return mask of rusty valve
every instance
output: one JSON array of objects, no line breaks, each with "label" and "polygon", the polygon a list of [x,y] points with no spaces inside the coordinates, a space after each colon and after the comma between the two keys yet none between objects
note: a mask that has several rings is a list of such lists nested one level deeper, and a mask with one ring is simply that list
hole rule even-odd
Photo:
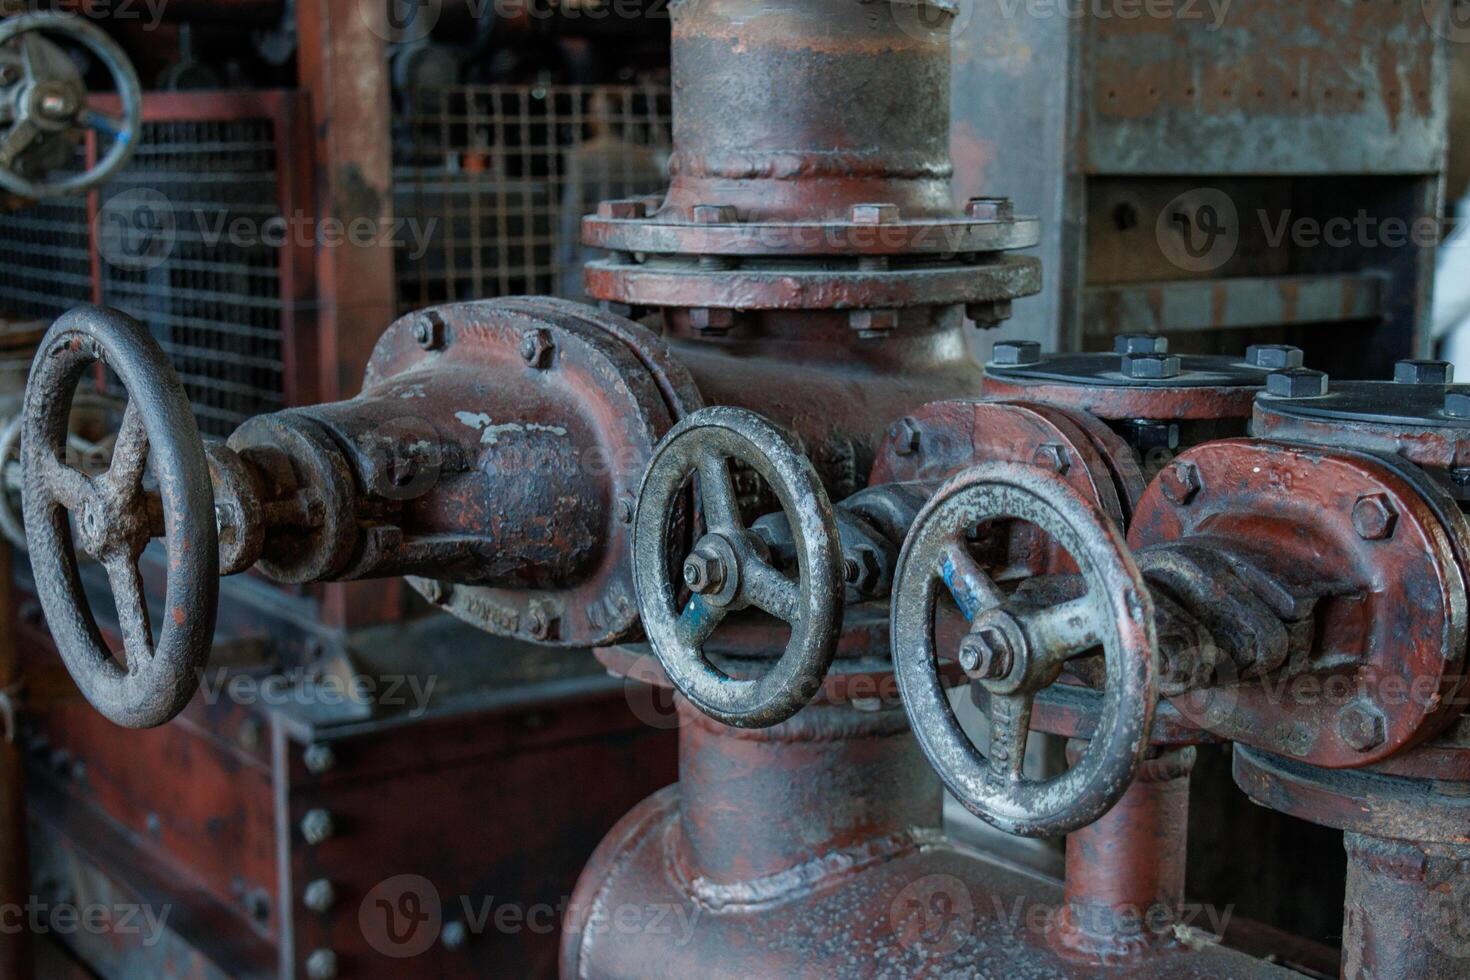
[{"label": "rusty valve", "polygon": [[[966,470],[939,490],[917,518],[903,548],[894,581],[891,629],[893,658],[906,710],[924,753],[957,798],[975,814],[1000,829],[1029,837],[1065,834],[1097,820],[1123,795],[1145,756],[1157,696],[1156,641],[1151,598],[1114,522],[1057,474],[1015,463],[989,463]],[[1096,733],[1075,767],[1045,782],[1028,779],[1022,771],[1034,697],[1057,679],[1066,661],[1100,647],[1106,658],[1106,687]],[[1079,598],[1038,608],[1009,598],[973,557],[966,537],[979,526],[997,520],[1020,520],[1035,526],[1076,561],[1088,590]],[[958,651],[960,665],[989,692],[989,745],[984,755],[970,742],[952,712],[938,670],[934,623],[942,585],[971,626]]]},{"label": "rusty valve", "polygon": [[[178,713],[193,694],[210,649],[218,594],[218,551],[209,470],[187,395],[156,342],[138,322],[117,312],[83,306],[61,317],[48,331],[35,358],[26,391],[21,453],[24,467],[24,515],[37,591],[59,651],[84,696],[108,718],[129,728],[157,725]],[[66,460],[68,425],[75,385],[98,360],[106,360],[130,394],[107,471],[93,478],[70,466]],[[121,662],[110,652],[99,631],[80,582],[73,547],[73,521],[81,550],[104,566],[113,592],[124,649]],[[168,573],[164,621],[155,644],[138,559],[151,537],[164,536]],[[157,491],[145,487],[145,471],[151,471]]]},{"label": "rusty valve", "polygon": [[[841,622],[844,585],[842,551],[833,508],[811,463],[794,449],[774,425],[751,411],[722,406],[698,410],[673,427],[660,443],[643,480],[635,519],[634,574],[645,631],[670,680],[689,701],[724,724],[748,728],[773,726],[795,714],[817,692],[833,658]],[[726,615],[753,606],[791,624],[791,633],[784,655],[759,679],[736,679],[712,663],[704,646]],[[768,483],[790,521],[799,576],[796,582],[775,567],[759,538],[745,529],[729,467],[732,459],[753,468]],[[680,567],[672,561],[670,534],[684,485],[696,473],[705,532]],[[686,588],[691,596],[680,610],[679,596]],[[673,579],[673,568],[679,567],[680,582]]]}]

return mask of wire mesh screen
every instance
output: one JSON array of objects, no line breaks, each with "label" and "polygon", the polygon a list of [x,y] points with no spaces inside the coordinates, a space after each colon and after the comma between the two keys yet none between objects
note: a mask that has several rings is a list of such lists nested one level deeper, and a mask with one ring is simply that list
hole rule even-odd
[{"label": "wire mesh screen", "polygon": [[89,238],[87,202],[85,198],[74,197],[46,200],[21,209],[0,214],[0,288],[0,317],[32,316],[53,319],[68,309],[92,299],[91,255]]},{"label": "wire mesh screen", "polygon": [[657,192],[667,184],[667,155],[671,142],[670,98],[668,86],[603,86],[497,85],[421,90],[395,119],[395,201],[402,228],[396,251],[399,304],[403,311],[434,303],[519,294],[551,294],[582,300],[581,266],[591,255],[580,244],[580,218],[602,200]]},{"label": "wire mesh screen", "polygon": [[128,312],[150,327],[183,381],[203,432],[224,436],[250,416],[284,406],[282,331],[284,304],[279,272],[279,253],[285,228],[278,197],[276,136],[271,118],[157,121],[145,124],[139,147],[126,170],[100,189],[97,217],[100,287],[103,302]]}]

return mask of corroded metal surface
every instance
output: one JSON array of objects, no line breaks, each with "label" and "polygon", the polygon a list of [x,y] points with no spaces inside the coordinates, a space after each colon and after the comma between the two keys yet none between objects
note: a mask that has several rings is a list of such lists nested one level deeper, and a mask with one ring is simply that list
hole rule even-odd
[{"label": "corroded metal surface", "polygon": [[[1149,593],[1114,524],[1095,505],[1056,477],[1031,467],[996,462],[969,469],[939,491],[919,517],[903,548],[894,588],[892,652],[907,711],[926,756],[958,799],[980,818],[1010,832],[1033,836],[1068,832],[1095,820],[1122,796],[1147,751],[1157,690],[1153,609]],[[1031,782],[1021,771],[1034,694],[1054,682],[1065,661],[1100,646],[1105,650],[1106,687],[1095,736],[1076,766],[1049,781]],[[967,531],[994,519],[1026,520],[1048,534],[1078,565],[1088,590],[1081,597],[1036,609],[1016,608],[968,552]],[[938,676],[934,619],[942,584],[973,626],[959,653],[965,670],[988,687],[991,748],[981,754],[958,725]],[[977,643],[974,663],[966,661],[970,642]]]}]

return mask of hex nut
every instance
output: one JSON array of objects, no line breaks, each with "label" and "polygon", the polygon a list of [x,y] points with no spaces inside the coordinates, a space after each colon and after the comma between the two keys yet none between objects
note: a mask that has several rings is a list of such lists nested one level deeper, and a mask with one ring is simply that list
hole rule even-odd
[{"label": "hex nut", "polygon": [[1248,346],[1246,353],[1246,362],[1254,367],[1271,370],[1285,370],[1302,367],[1304,355],[1300,348],[1289,345],[1258,344]]},{"label": "hex nut", "polygon": [[1070,468],[1070,458],[1066,448],[1060,445],[1051,443],[1040,446],[1035,450],[1032,460],[1033,465],[1051,472],[1064,475]]},{"label": "hex nut", "polygon": [[1422,359],[1406,359],[1396,362],[1394,370],[1394,382],[1405,384],[1422,384],[1445,385],[1453,382],[1454,374],[1454,365],[1447,361]]},{"label": "hex nut", "polygon": [[338,976],[338,960],[337,955],[334,951],[327,949],[315,949],[305,959],[305,970],[309,980],[335,980]]},{"label": "hex nut", "polygon": [[1451,391],[1446,393],[1443,406],[1444,414],[1453,418],[1470,419],[1470,392]]},{"label": "hex nut", "polygon": [[850,219],[853,224],[873,225],[893,223],[899,221],[899,209],[897,205],[889,203],[854,204],[850,211]]},{"label": "hex nut", "polygon": [[535,328],[522,332],[519,350],[520,356],[527,365],[536,369],[543,369],[549,366],[554,352],[554,344],[549,331],[544,328]]},{"label": "hex nut", "polygon": [[960,667],[974,680],[993,680],[1003,678],[1009,674],[1013,666],[1014,656],[1008,639],[1003,631],[992,626],[983,628],[967,635],[960,645],[959,657]]},{"label": "hex nut", "polygon": [[1163,380],[1177,377],[1181,370],[1181,360],[1177,355],[1141,353],[1143,354],[1123,354],[1122,359],[1122,373],[1128,378],[1138,380]]},{"label": "hex nut", "polygon": [[1344,707],[1339,715],[1337,725],[1339,735],[1348,746],[1358,752],[1368,752],[1382,745],[1386,739],[1386,722],[1382,711],[1370,702],[1360,699]]},{"label": "hex nut", "polygon": [[1353,526],[1361,538],[1372,541],[1386,539],[1392,536],[1398,515],[1387,497],[1384,493],[1374,493],[1360,497],[1356,502],[1352,512]]},{"label": "hex nut", "polygon": [[1305,368],[1294,368],[1276,371],[1267,376],[1266,385],[1267,394],[1277,397],[1288,398],[1301,398],[1320,397],[1328,394],[1329,380],[1325,373]]},{"label": "hex nut", "polygon": [[855,548],[844,561],[844,570],[846,581],[860,596],[872,597],[878,594],[882,576],[882,566],[878,555],[870,548]]},{"label": "hex nut", "polygon": [[303,904],[308,910],[319,913],[326,913],[334,906],[336,899],[335,887],[328,879],[319,878],[308,882],[304,889],[302,898]]},{"label": "hex nut", "polygon": [[1012,201],[1005,197],[975,197],[969,199],[966,205],[966,215],[973,220],[990,221],[1008,221],[1014,219],[1014,207]]},{"label": "hex nut", "polygon": [[997,300],[988,302],[974,302],[965,304],[964,310],[965,316],[975,324],[978,329],[986,330],[995,329],[1012,316],[1012,304],[1010,300]]},{"label": "hex nut", "polygon": [[597,217],[604,219],[624,220],[635,219],[641,219],[647,216],[647,203],[642,199],[621,199],[599,202],[597,209]]},{"label": "hex nut", "polygon": [[922,432],[916,421],[908,416],[897,422],[890,431],[890,440],[893,445],[895,454],[901,457],[911,456],[919,452],[922,442]]},{"label": "hex nut", "polygon": [[304,841],[313,846],[317,846],[332,838],[335,832],[334,821],[329,811],[321,808],[312,808],[305,813],[300,823],[300,828]]},{"label": "hex nut", "polygon": [[711,308],[694,308],[689,311],[690,322],[693,327],[701,332],[713,334],[722,334],[728,331],[734,325],[734,311],[729,309]]},{"label": "hex nut", "polygon": [[559,628],[560,618],[539,602],[531,605],[528,609],[528,627],[531,637],[537,641],[547,641],[555,638]]},{"label": "hex nut", "polygon": [[1163,470],[1159,475],[1161,490],[1170,501],[1179,506],[1187,506],[1195,499],[1203,488],[1202,480],[1197,465],[1188,461],[1179,461]]},{"label": "hex nut", "polygon": [[1001,341],[994,345],[991,357],[991,364],[1003,366],[1020,366],[1038,363],[1041,359],[1041,345],[1034,341]]},{"label": "hex nut", "polygon": [[717,593],[725,586],[726,570],[723,562],[718,555],[696,550],[688,556],[683,567],[683,578],[687,586],[696,594],[707,595]]},{"label": "hex nut", "polygon": [[419,346],[426,350],[436,350],[444,346],[445,334],[445,324],[441,315],[436,311],[431,310],[420,314],[414,321],[414,339]]},{"label": "hex nut", "polygon": [[703,204],[696,204],[691,210],[693,221],[700,224],[729,224],[738,222],[736,207],[729,205]]},{"label": "hex nut", "polygon": [[1114,340],[1114,352],[1118,354],[1168,354],[1169,342],[1167,338],[1157,334],[1130,333],[1116,336]]}]

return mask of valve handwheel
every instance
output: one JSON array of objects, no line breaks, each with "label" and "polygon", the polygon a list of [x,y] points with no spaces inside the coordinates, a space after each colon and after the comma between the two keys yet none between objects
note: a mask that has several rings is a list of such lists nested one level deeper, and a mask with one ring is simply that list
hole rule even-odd
[{"label": "valve handwheel", "polygon": [[[110,720],[130,728],[160,725],[181,711],[196,690],[212,641],[218,595],[218,557],[212,489],[202,442],[184,389],[155,340],[137,321],[115,311],[83,306],[64,315],[49,329],[32,365],[23,414],[24,513],[35,583],[52,635],[72,676],[87,699]],[[91,478],[67,465],[65,452],[73,388],[100,358],[119,375],[130,396],[107,472]],[[81,584],[68,513],[74,520],[81,549],[105,568],[113,595],[123,642],[123,664],[112,655],[102,637]],[[150,538],[161,533],[166,542],[168,571],[163,623],[155,645],[138,560]],[[143,484],[149,468],[157,485],[156,493]]]},{"label": "valve handwheel", "polygon": [[[724,724],[747,728],[768,727],[790,718],[817,693],[834,657],[841,621],[844,583],[841,548],[833,509],[813,466],[772,423],[752,412],[724,405],[696,411],[672,428],[660,442],[643,481],[636,516],[634,543],[634,571],[644,629],[669,679],[690,702]],[[753,606],[791,624],[790,638],[780,659],[758,679],[735,678],[712,664],[703,647],[727,614]],[[732,459],[748,465],[766,481],[789,519],[796,547],[799,581],[794,581],[771,564],[760,541],[743,525],[730,468]],[[697,473],[697,493],[705,529],[679,571],[683,582],[674,582],[671,528],[689,475]],[[677,602],[683,586],[692,594],[681,610]]]},{"label": "valve handwheel", "polygon": [[[1131,782],[1147,750],[1157,694],[1156,641],[1151,597],[1116,525],[1094,504],[1047,470],[1015,464],[993,462],[964,471],[940,489],[918,516],[904,545],[893,582],[892,653],[905,708],[922,749],[947,786],[970,811],[1000,829],[1024,836],[1060,835],[1090,824],[1116,803]],[[1055,778],[1037,781],[1023,775],[1023,762],[1035,694],[1056,681],[1066,661],[1101,647],[1104,651],[1106,684],[1095,732],[1077,764]],[[1005,519],[1027,521],[1048,535],[1075,560],[1088,591],[1081,597],[1040,607],[1010,600],[971,555],[966,538],[981,523]],[[947,590],[971,626],[960,650],[960,665],[989,691],[989,749],[983,755],[965,734],[952,710],[938,671],[934,622],[941,590]]]},{"label": "valve handwheel", "polygon": [[[7,97],[0,99],[0,123],[8,124],[0,136],[0,188],[24,198],[36,199],[82,192],[106,180],[127,162],[136,144],[142,120],[142,86],[124,51],[104,30],[75,16],[55,13],[29,13],[0,20],[0,52],[15,51],[0,58],[0,70],[15,76],[7,85]],[[87,170],[51,181],[34,180],[16,171],[16,160],[40,142],[75,129],[92,130],[112,140],[104,155]],[[92,107],[80,73],[61,49],[42,39],[43,34],[63,38],[88,50],[108,70],[122,110],[116,117]]]}]

